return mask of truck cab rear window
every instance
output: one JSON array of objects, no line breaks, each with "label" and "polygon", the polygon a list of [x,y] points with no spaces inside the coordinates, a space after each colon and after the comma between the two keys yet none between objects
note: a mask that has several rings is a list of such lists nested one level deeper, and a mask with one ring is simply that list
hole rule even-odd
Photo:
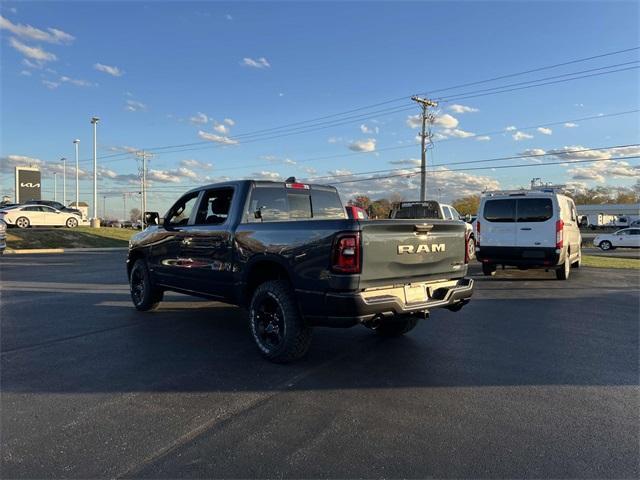
[{"label": "truck cab rear window", "polygon": [[345,219],[346,215],[336,191],[314,189],[308,190],[292,191],[288,189],[272,187],[255,187],[251,195],[247,216],[248,222],[265,222],[312,219]]}]

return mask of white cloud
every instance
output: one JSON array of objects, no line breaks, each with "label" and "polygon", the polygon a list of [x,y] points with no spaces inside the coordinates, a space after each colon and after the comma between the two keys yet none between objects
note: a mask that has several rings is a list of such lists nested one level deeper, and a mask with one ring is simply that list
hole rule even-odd
[{"label": "white cloud", "polygon": [[95,63],[94,66],[93,66],[95,70],[106,73],[110,75],[115,77],[119,77],[126,73],[116,66],[111,66],[99,63]]},{"label": "white cloud", "polygon": [[464,113],[472,113],[480,111],[478,110],[480,109],[459,104],[454,104],[449,106],[449,109],[455,113],[461,114]]},{"label": "white cloud", "polygon": [[378,126],[372,127],[370,127],[365,124],[361,124],[360,127],[361,132],[365,134],[378,134],[379,132],[379,128]]},{"label": "white cloud", "polygon": [[567,128],[574,128],[578,127],[578,124],[571,122],[566,122],[565,124],[564,122],[564,127]]},{"label": "white cloud", "polygon": [[342,139],[341,137],[329,137],[327,140],[327,142],[331,144],[335,144],[343,140]]},{"label": "white cloud", "polygon": [[129,99],[127,100],[126,101],[125,110],[132,112],[142,111],[147,109],[147,106],[143,103],[139,101]]},{"label": "white cloud", "polygon": [[315,168],[307,166],[303,167],[301,167],[301,170],[310,175],[314,175],[317,174],[317,170]]},{"label": "white cloud", "polygon": [[58,82],[47,80],[42,80],[42,84],[46,86],[48,88],[52,90],[58,88],[60,85],[60,83]]},{"label": "white cloud", "polygon": [[44,162],[37,158],[21,155],[10,154],[10,155],[0,158],[0,170],[5,172],[9,172],[13,170],[16,166],[26,166],[41,167]]},{"label": "white cloud", "polygon": [[261,171],[257,172],[253,172],[250,176],[250,178],[252,178],[260,180],[265,180],[278,181],[283,180],[283,178],[279,173],[271,171]]},{"label": "white cloud", "polygon": [[475,137],[475,139],[478,141],[490,141],[491,139],[491,137],[486,135],[480,135]]},{"label": "white cloud", "polygon": [[198,133],[199,137],[205,140],[228,145],[234,145],[239,143],[238,141],[226,136],[217,135],[217,134],[210,133],[200,130]]},{"label": "white cloud", "polygon": [[213,165],[210,163],[206,163],[193,159],[184,159],[179,163],[183,166],[188,168],[205,170],[209,170],[213,168]]},{"label": "white cloud", "polygon": [[546,135],[552,135],[553,132],[552,129],[544,127],[538,127],[537,130],[540,133]]},{"label": "white cloud", "polygon": [[509,131],[508,132],[517,130],[517,128],[516,127],[512,125],[513,126],[509,126],[505,128],[505,131]]},{"label": "white cloud", "polygon": [[244,66],[261,69],[264,68],[270,68],[271,66],[267,59],[265,57],[261,57],[256,59],[248,58],[250,57],[244,57],[241,63]]},{"label": "white cloud", "polygon": [[9,42],[11,47],[15,49],[25,56],[34,60],[41,62],[56,61],[57,59],[56,55],[52,53],[46,51],[39,47],[31,47],[23,43],[12,37]]},{"label": "white cloud", "polygon": [[[459,122],[456,118],[449,114],[443,114],[437,116],[434,121],[433,124],[438,127],[449,129],[453,129],[458,126]],[[406,124],[411,128],[420,128],[422,123],[422,114],[417,114],[415,115],[411,115],[407,117]]]},{"label": "white cloud", "polygon": [[376,140],[371,138],[367,139],[359,140],[353,142],[349,144],[348,148],[353,151],[362,152],[371,152],[375,151],[376,147]]},{"label": "white cloud", "polygon": [[86,80],[81,79],[77,79],[71,78],[67,76],[61,76],[58,80],[62,83],[68,83],[72,84],[76,86],[84,87],[88,87],[95,86],[93,83]]},{"label": "white cloud", "polygon": [[76,39],[71,35],[58,29],[52,28],[47,28],[47,31],[36,28],[29,25],[17,24],[12,23],[11,21],[0,15],[0,29],[4,29],[9,31],[15,35],[23,38],[27,38],[33,40],[56,44],[67,44],[71,43]]},{"label": "white cloud", "polygon": [[533,138],[533,135],[528,134],[520,131],[517,131],[516,133],[512,135],[512,137],[515,141],[519,141]]},{"label": "white cloud", "polygon": [[285,158],[283,161],[284,164],[289,165],[295,165],[298,163],[294,160],[289,158]]},{"label": "white cloud", "polygon": [[229,133],[229,129],[228,126],[223,123],[221,123],[215,122],[213,128],[216,132],[223,134],[225,134],[225,135]]},{"label": "white cloud", "polygon": [[197,114],[189,118],[189,121],[193,124],[204,124],[208,123],[209,119],[209,117],[205,114],[201,112],[198,112]]},{"label": "white cloud", "polygon": [[443,129],[442,134],[448,137],[462,138],[466,138],[470,137],[475,136],[475,134],[471,132],[465,131],[461,129]]},{"label": "white cloud", "polygon": [[225,118],[223,121],[223,123],[227,124],[229,126],[234,126],[236,122],[233,119],[229,118]]},{"label": "white cloud", "polygon": [[229,21],[233,20],[233,19],[232,15],[228,14],[226,14],[225,17],[225,19]]},{"label": "white cloud", "polygon": [[30,71],[26,70],[21,70],[20,73],[20,75],[26,76],[30,76],[33,74]]}]

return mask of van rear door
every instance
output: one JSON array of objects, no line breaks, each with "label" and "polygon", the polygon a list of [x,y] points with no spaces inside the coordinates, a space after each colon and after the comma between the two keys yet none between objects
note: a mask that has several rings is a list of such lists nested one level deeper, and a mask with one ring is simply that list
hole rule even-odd
[{"label": "van rear door", "polygon": [[490,198],[485,200],[478,222],[480,222],[480,233],[479,237],[481,246],[516,246],[516,226],[515,222],[516,210],[516,198]]},{"label": "van rear door", "polygon": [[551,196],[537,197],[528,196],[526,197],[518,198],[516,204],[516,245],[522,247],[542,247],[553,248],[556,244],[556,224],[555,220],[560,218],[559,205],[555,205]]}]

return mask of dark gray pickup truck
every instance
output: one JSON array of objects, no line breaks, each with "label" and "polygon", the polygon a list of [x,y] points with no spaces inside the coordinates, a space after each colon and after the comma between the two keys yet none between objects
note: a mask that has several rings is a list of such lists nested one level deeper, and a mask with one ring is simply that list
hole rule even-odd
[{"label": "dark gray pickup truck", "polygon": [[246,307],[249,312],[250,331],[261,353],[271,361],[286,362],[301,357],[309,348],[312,326],[346,327],[362,324],[385,336],[401,335],[412,329],[419,318],[427,317],[430,308],[443,307],[456,311],[468,302],[473,290],[473,280],[465,278],[468,260],[464,222],[441,220],[368,220],[348,219],[336,189],[328,186],[303,184],[291,179],[286,182],[238,181],[205,186],[187,192],[169,210],[162,221],[155,212],[146,214],[150,227],[134,236],[130,243],[127,266],[133,303],[139,311],[154,310],[167,290],[209,298]]}]

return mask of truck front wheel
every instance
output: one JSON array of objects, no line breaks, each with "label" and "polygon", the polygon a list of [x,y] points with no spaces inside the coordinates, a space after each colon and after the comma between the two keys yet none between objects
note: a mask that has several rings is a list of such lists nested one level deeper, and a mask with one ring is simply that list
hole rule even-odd
[{"label": "truck front wheel", "polygon": [[144,259],[137,259],[131,270],[130,277],[130,290],[132,300],[136,309],[140,311],[149,311],[157,308],[163,297],[163,291],[154,287],[149,270]]},{"label": "truck front wheel", "polygon": [[375,330],[377,334],[386,337],[394,337],[403,335],[414,329],[418,322],[418,317],[409,316],[401,319],[397,319],[386,321],[383,320],[381,324]]},{"label": "truck front wheel", "polygon": [[269,360],[278,363],[287,363],[300,358],[305,355],[310,345],[312,329],[305,322],[299,311],[294,294],[287,282],[280,280],[273,280],[259,285],[253,294],[249,309],[249,325],[252,336],[261,354]]}]

